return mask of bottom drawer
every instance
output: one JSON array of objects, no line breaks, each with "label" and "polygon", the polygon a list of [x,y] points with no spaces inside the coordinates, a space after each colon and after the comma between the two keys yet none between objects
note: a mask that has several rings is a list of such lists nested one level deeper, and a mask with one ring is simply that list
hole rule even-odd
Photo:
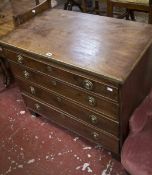
[{"label": "bottom drawer", "polygon": [[87,124],[81,122],[77,119],[72,116],[65,113],[60,110],[59,109],[45,103],[41,102],[37,99],[35,99],[25,94],[22,94],[26,104],[28,108],[35,112],[40,114],[50,120],[72,131],[88,139],[89,140],[102,145],[107,149],[112,152],[116,154],[119,154],[119,140],[116,138],[110,135],[103,133],[92,127],[88,126],[87,125]]}]

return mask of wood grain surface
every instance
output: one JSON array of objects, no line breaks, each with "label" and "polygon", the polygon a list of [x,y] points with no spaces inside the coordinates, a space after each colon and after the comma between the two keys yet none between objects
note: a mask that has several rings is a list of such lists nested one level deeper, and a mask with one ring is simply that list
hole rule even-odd
[{"label": "wood grain surface", "polygon": [[123,20],[113,19],[106,17],[97,16],[93,15],[54,9],[53,9],[45,12],[24,24],[10,34],[3,38],[2,37],[2,41],[9,44],[22,49],[31,52],[36,53],[43,56],[47,58],[47,53],[52,53],[53,55],[50,59],[74,66],[86,70],[111,78],[121,83],[124,82],[135,66],[140,59],[144,51],[151,43],[152,31],[152,27],[151,25],[129,22]]}]

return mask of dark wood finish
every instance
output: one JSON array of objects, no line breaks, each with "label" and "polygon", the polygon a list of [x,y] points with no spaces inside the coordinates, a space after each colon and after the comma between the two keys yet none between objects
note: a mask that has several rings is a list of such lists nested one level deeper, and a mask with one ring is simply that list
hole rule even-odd
[{"label": "dark wood finish", "polygon": [[135,18],[133,12],[134,11],[139,11],[148,13],[148,23],[151,24],[152,24],[152,4],[150,0],[149,3],[150,4],[145,5],[147,4],[143,4],[131,2],[130,3],[128,2],[124,3],[126,2],[120,2],[113,0],[108,0],[107,3],[107,16],[112,17],[113,17],[113,9],[114,7],[118,7],[127,8],[125,9],[129,10],[129,14],[131,15],[131,18],[134,22]]},{"label": "dark wood finish", "polygon": [[[129,118],[131,115],[133,111],[142,101],[142,99],[144,99],[150,90],[152,86],[152,62],[152,45],[149,46],[142,54],[142,58],[138,63],[132,72],[129,76],[127,80],[122,88],[121,95],[121,99],[123,102],[121,106],[120,115],[124,117],[121,120],[120,127],[122,135],[121,136],[121,147],[123,143],[128,134],[128,127],[129,129],[128,122]],[[131,90],[127,90],[131,88]]]},{"label": "dark wood finish", "polygon": [[119,126],[118,122],[116,122],[107,118],[107,117],[98,113],[96,113],[93,111],[69,100],[64,98],[64,97],[57,93],[55,93],[49,90],[49,91],[43,87],[37,85],[26,81],[25,80],[17,79],[18,84],[22,91],[27,94],[32,95],[37,98],[41,99],[43,101],[64,111],[65,112],[75,116],[81,120],[85,121],[89,124],[94,125],[94,126],[99,128],[100,129],[110,133],[113,135],[118,137],[119,135],[119,131],[118,133],[119,127]]},{"label": "dark wood finish", "polygon": [[40,4],[37,0],[36,4],[38,4],[33,8],[32,8],[24,13],[17,15],[18,16],[13,16],[14,24],[16,27],[24,23],[30,19],[34,17],[34,16],[39,14],[46,10],[49,10],[47,9],[51,8],[51,0],[47,0],[45,1],[41,3]]},{"label": "dark wood finish", "polygon": [[[27,97],[25,101],[30,109],[35,111],[35,102],[44,106],[42,111],[37,112],[72,130],[89,139],[92,140],[91,132],[95,132],[94,137],[98,136],[98,131],[102,136],[94,142],[102,144],[110,150],[118,155],[121,151],[122,145],[128,133],[128,122],[131,115],[134,110],[145,97],[148,93],[152,85],[152,26],[145,24],[135,23],[127,21],[68,11],[58,10],[52,9],[27,22],[10,34],[4,37],[0,40],[0,44],[3,54],[8,60],[12,70],[19,83],[22,93]],[[88,117],[91,113],[96,114],[99,124],[91,123]],[[85,89],[82,83],[86,79],[93,83],[93,88],[89,91],[90,82],[87,85]],[[59,114],[69,117],[67,121],[61,119]],[[112,88],[112,92],[106,91],[107,87]],[[28,36],[24,37],[27,32]],[[36,105],[37,109],[40,106]],[[33,94],[35,90],[36,94]]]},{"label": "dark wood finish", "polygon": [[[32,9],[30,6],[30,10],[27,10],[29,7],[33,2],[30,0],[29,2],[27,1],[18,1],[19,7],[16,7],[16,2],[12,0],[7,2],[4,5],[3,9],[0,9],[0,12],[1,10],[2,14],[0,14],[0,37],[4,36],[11,32],[12,31],[19,25],[25,22],[30,19],[34,16],[50,8],[51,8],[51,0],[47,0],[42,3],[39,2],[39,0],[34,0],[34,6]],[[7,67],[7,62],[4,58],[1,50],[3,49],[0,46],[0,67],[3,77],[3,82],[6,87],[9,86],[11,81],[13,81],[13,79],[10,71],[8,65]],[[15,9],[15,13],[13,8],[15,5],[16,11]],[[36,4],[38,6],[35,6],[35,2]],[[20,11],[22,12],[22,13],[17,12]],[[24,11],[26,12],[23,13],[23,11]],[[3,1],[2,3],[4,3]]]},{"label": "dark wood finish", "polygon": [[84,136],[90,140],[97,143],[101,144],[106,148],[111,150],[115,153],[118,154],[119,150],[119,140],[112,136],[100,131],[95,128],[90,126],[83,122],[82,122],[75,117],[67,114],[55,107],[42,102],[25,94],[23,94],[23,97],[26,103],[28,108],[35,112],[40,114],[44,116],[48,119],[68,129],[69,129],[78,134]]},{"label": "dark wood finish", "polygon": [[[36,5],[40,4],[39,0],[19,0],[21,1],[15,0],[11,0],[10,3],[12,8],[13,16],[17,16],[21,14],[23,14],[33,8],[37,6]],[[43,2],[45,1],[47,0],[43,0]],[[42,3],[42,0],[41,1]]]},{"label": "dark wood finish", "polygon": [[[92,79],[90,76],[82,74],[79,72],[77,72],[77,73],[64,68],[58,65],[52,63],[52,64],[46,63],[48,62],[38,60],[33,57],[28,56],[27,54],[19,53],[15,52],[11,50],[8,50],[4,48],[4,52],[6,56],[8,59],[17,63],[28,67],[37,71],[43,72],[45,74],[49,75],[58,79],[63,80],[73,85],[75,85],[86,90],[91,91],[97,94],[98,95],[109,98],[117,102],[119,93],[118,91],[118,87],[115,86],[108,82],[102,81],[102,79],[99,81]],[[91,85],[86,86],[88,82]]]},{"label": "dark wood finish", "polygon": [[[139,53],[147,46],[148,42],[150,42],[152,34],[151,26],[137,23],[133,24],[127,21],[121,21],[99,16],[55,9],[45,12],[41,15],[33,20],[30,20],[14,31],[13,34],[7,35],[2,41],[14,46],[30,52],[39,55],[47,60],[52,60],[61,64],[62,65],[70,65],[71,67],[75,67],[79,70],[85,70],[85,72],[90,72],[96,76],[104,77],[108,77],[112,82],[123,84],[134,67],[138,61],[139,57]],[[53,55],[50,57],[46,54],[51,52]],[[25,30],[29,34],[25,38]],[[112,27],[114,24],[115,28]],[[119,32],[116,30],[119,29]]]},{"label": "dark wood finish", "polygon": [[15,29],[15,26],[17,26],[30,19],[40,13],[51,8],[51,0],[46,0],[41,3],[40,4],[39,0],[19,0],[21,1],[15,0],[10,0],[12,1],[1,2],[5,4],[4,5],[3,9],[0,9],[0,37],[5,35],[9,33]]},{"label": "dark wood finish", "polygon": [[3,85],[4,83],[5,87],[8,87],[9,86],[11,81],[12,81],[10,70],[8,66],[7,65],[6,60],[3,59],[5,58],[0,57],[0,69],[3,76]]},{"label": "dark wood finish", "polygon": [[[112,118],[116,120],[118,120],[119,109],[119,105],[118,104],[106,99],[102,98],[100,98],[91,92],[88,92],[85,90],[77,88],[57,79],[53,78],[54,77],[44,75],[41,73],[36,72],[29,69],[23,66],[19,66],[16,64],[12,62],[11,63],[11,68],[15,76],[16,77],[20,77],[40,85],[45,87],[46,88],[61,94],[61,95],[79,103],[86,106],[91,109],[101,113],[105,115],[107,115],[107,117]],[[92,101],[90,100],[91,98],[92,100]]]}]

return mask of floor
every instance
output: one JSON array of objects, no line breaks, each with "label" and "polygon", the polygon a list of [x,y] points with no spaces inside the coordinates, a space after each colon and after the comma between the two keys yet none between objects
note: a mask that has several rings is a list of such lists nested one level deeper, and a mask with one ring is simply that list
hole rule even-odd
[{"label": "floor", "polygon": [[[88,175],[86,174],[95,175],[126,175],[125,171],[120,163],[114,159],[112,159],[111,153],[104,150],[101,146],[93,144],[73,133],[45,120],[41,117],[36,117],[30,114],[27,110],[23,101],[19,90],[16,84],[12,84],[10,88],[5,89],[0,82],[0,175],[68,175]],[[0,78],[1,83],[2,81]]]}]

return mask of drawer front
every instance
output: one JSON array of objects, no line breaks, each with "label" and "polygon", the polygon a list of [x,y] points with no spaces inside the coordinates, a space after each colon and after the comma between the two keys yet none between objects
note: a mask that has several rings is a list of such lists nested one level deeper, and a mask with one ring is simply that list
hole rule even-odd
[{"label": "drawer front", "polygon": [[11,62],[11,66],[12,70],[16,77],[20,77],[25,79],[26,80],[33,82],[37,84],[45,87],[66,97],[67,98],[69,98],[78,103],[80,103],[88,107],[92,110],[94,110],[108,116],[108,117],[112,118],[116,120],[118,119],[119,106],[118,104],[106,99],[97,97],[98,96],[92,95],[91,95],[85,91],[83,91],[74,87],[70,86],[59,81],[54,78],[28,69],[23,66],[19,66],[18,64],[12,63]]},{"label": "drawer front", "polygon": [[27,105],[27,107],[36,112],[42,115],[48,119],[55,122],[55,123],[73,131],[78,134],[96,143],[101,144],[107,149],[108,149],[114,153],[118,154],[119,152],[119,140],[114,137],[99,131],[94,128],[87,125],[79,120],[78,120],[72,116],[66,114],[61,111],[57,108],[53,107],[50,105],[45,104],[39,101],[24,94],[23,93],[23,97]]},{"label": "drawer front", "polygon": [[62,69],[57,66],[53,65],[54,64],[49,65],[28,56],[27,55],[18,53],[5,49],[5,53],[6,57],[7,58],[18,63],[26,66],[36,70],[52,76],[65,81],[74,85],[79,86],[79,87],[98,94],[99,95],[118,101],[118,88],[111,85],[109,85],[103,82],[101,83],[100,81],[100,83],[91,79],[86,75],[85,76],[76,74],[68,71],[62,68]]},{"label": "drawer front", "polygon": [[48,103],[62,110],[71,115],[73,115],[81,120],[82,120],[94,126],[94,127],[98,127],[100,129],[110,133],[111,134],[118,137],[119,135],[119,125],[118,123],[108,119],[102,115],[100,115],[79,105],[68,100],[64,98],[58,94],[55,94],[51,92],[41,88],[32,83],[28,83],[19,79],[17,81],[20,87],[22,92],[27,93]]}]

